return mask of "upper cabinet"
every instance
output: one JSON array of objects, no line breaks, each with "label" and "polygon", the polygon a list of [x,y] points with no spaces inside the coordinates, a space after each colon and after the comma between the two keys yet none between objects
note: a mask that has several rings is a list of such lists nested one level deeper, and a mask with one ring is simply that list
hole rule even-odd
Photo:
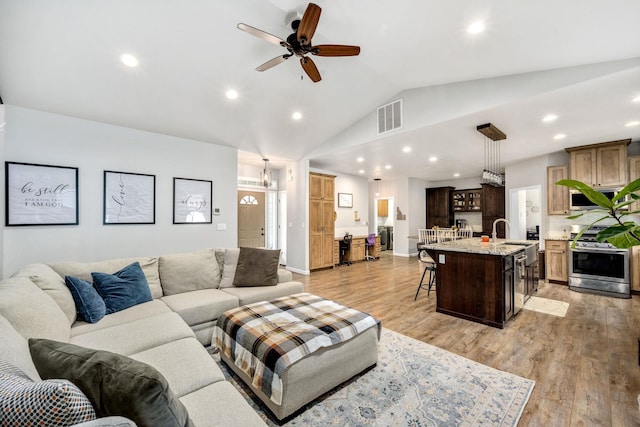
[{"label": "upper cabinet", "polygon": [[377,216],[380,217],[388,217],[388,199],[379,199],[377,202]]},{"label": "upper cabinet", "polygon": [[454,223],[454,217],[451,202],[452,192],[455,187],[440,187],[436,188],[426,188],[426,228],[431,228],[435,226],[442,227],[451,227]]},{"label": "upper cabinet", "polygon": [[564,149],[570,154],[570,178],[576,180],[583,182],[592,186],[605,188],[612,187],[620,187],[626,185],[628,173],[627,170],[627,146],[631,141],[631,139],[620,140],[585,146],[573,147]]},{"label": "upper cabinet", "polygon": [[560,180],[568,178],[568,169],[566,165],[554,166],[547,167],[547,211],[548,215],[564,215],[569,213],[569,187],[557,185],[554,184]]},{"label": "upper cabinet", "polygon": [[453,191],[452,199],[453,209],[456,212],[481,212],[482,204],[481,205],[482,196],[482,189],[477,189],[459,190]]}]

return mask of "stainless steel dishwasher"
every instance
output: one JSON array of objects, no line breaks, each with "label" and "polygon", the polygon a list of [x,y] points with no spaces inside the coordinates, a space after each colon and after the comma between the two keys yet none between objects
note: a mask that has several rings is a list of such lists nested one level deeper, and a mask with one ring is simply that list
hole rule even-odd
[{"label": "stainless steel dishwasher", "polygon": [[526,266],[527,256],[524,250],[514,254],[514,315],[518,313],[522,310],[525,301],[526,291]]}]

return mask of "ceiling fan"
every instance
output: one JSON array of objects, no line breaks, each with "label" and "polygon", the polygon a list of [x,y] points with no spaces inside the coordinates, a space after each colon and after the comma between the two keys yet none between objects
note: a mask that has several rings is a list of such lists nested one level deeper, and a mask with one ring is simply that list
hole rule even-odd
[{"label": "ceiling fan", "polygon": [[250,34],[272,43],[285,47],[288,51],[288,53],[274,58],[257,67],[256,71],[265,71],[285,61],[295,55],[300,58],[300,64],[305,72],[313,82],[317,82],[321,80],[320,74],[315,64],[308,54],[333,57],[344,56],[357,56],[360,52],[360,46],[326,44],[313,46],[311,40],[317,27],[321,12],[321,8],[317,5],[313,3],[309,3],[303,15],[301,20],[295,20],[290,24],[294,32],[285,40],[256,28],[243,23],[238,23],[237,28]]}]

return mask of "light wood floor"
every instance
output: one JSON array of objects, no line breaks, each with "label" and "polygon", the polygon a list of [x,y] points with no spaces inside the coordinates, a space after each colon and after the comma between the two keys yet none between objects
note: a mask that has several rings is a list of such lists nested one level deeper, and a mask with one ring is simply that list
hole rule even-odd
[{"label": "light wood floor", "polygon": [[520,421],[519,426],[640,426],[640,415],[637,398],[640,393],[640,367],[638,363],[638,339],[640,335],[640,297],[621,299],[579,293],[568,290],[566,286],[541,282],[537,296],[568,302],[570,306],[565,318],[523,310],[502,330],[434,312],[436,297],[433,290],[429,299],[423,289],[414,303],[414,297],[422,269],[416,258],[394,257],[388,252],[383,252],[379,260],[313,272],[308,276],[294,274],[295,279],[303,282],[307,291],[369,313],[380,319],[385,327],[492,367],[534,380],[536,384]]}]

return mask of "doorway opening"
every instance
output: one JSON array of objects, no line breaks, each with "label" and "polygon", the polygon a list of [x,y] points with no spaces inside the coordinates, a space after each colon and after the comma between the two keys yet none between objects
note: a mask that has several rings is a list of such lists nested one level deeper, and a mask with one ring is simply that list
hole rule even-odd
[{"label": "doorway opening", "polygon": [[511,239],[530,240],[539,240],[541,234],[540,230],[542,222],[541,203],[541,185],[525,187],[510,190],[510,209],[509,218],[510,226],[509,235]]},{"label": "doorway opening", "polygon": [[393,250],[394,230],[394,217],[393,213],[395,212],[394,199],[393,197],[380,197],[375,199],[375,229],[380,238],[381,251],[389,250]]}]

